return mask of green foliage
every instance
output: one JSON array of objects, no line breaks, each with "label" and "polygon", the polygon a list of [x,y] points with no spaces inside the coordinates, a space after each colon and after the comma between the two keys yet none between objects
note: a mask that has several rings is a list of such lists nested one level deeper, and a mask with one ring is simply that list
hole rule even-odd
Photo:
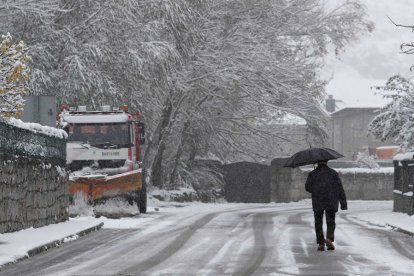
[{"label": "green foliage", "polygon": [[26,95],[28,90],[28,83],[30,72],[27,66],[27,62],[29,61],[29,57],[27,53],[27,48],[22,41],[17,44],[13,44],[11,35],[9,33],[2,36],[2,41],[0,44],[0,116],[7,117],[14,117],[19,118],[23,109],[23,101],[22,96]]}]

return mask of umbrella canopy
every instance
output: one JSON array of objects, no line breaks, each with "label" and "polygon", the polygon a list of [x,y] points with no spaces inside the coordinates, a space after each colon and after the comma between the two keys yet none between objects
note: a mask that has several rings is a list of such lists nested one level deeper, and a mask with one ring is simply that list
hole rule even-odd
[{"label": "umbrella canopy", "polygon": [[339,153],[334,150],[327,148],[308,148],[310,149],[303,150],[296,153],[288,159],[284,166],[285,167],[291,167],[293,168],[305,165],[314,164],[318,162],[319,161],[326,161],[339,158],[344,157],[343,155]]}]

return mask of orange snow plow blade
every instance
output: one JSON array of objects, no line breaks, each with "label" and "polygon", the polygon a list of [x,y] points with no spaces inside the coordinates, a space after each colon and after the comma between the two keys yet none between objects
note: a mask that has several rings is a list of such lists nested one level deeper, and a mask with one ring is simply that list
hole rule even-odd
[{"label": "orange snow plow blade", "polygon": [[72,197],[78,193],[82,193],[84,198],[90,204],[100,200],[104,200],[108,198],[127,195],[135,192],[139,192],[142,188],[142,173],[140,169],[112,176],[98,175],[92,175],[79,177],[70,181],[69,182],[69,193]]}]

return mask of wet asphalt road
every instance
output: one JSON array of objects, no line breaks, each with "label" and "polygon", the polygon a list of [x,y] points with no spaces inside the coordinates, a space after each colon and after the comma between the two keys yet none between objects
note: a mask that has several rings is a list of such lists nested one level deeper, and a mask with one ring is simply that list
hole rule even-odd
[{"label": "wet asphalt road", "polygon": [[130,229],[103,229],[46,252],[5,267],[0,270],[0,275],[156,275],[414,275],[414,238],[388,229],[367,225],[353,218],[351,213],[367,211],[362,206],[360,210],[349,212],[339,212],[337,216],[336,251],[317,252],[313,227],[313,214],[307,203],[290,205],[263,205],[243,204],[222,208],[216,206],[212,208],[207,206],[195,212],[189,206],[177,212],[171,211],[150,212],[135,219],[145,218],[138,228]]}]

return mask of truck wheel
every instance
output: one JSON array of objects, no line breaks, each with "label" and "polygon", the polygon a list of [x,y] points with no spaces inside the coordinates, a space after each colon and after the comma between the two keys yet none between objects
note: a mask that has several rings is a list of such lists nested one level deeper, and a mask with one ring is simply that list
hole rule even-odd
[{"label": "truck wheel", "polygon": [[140,213],[146,213],[147,211],[147,197],[146,188],[143,188],[139,193],[139,199],[138,206]]}]

